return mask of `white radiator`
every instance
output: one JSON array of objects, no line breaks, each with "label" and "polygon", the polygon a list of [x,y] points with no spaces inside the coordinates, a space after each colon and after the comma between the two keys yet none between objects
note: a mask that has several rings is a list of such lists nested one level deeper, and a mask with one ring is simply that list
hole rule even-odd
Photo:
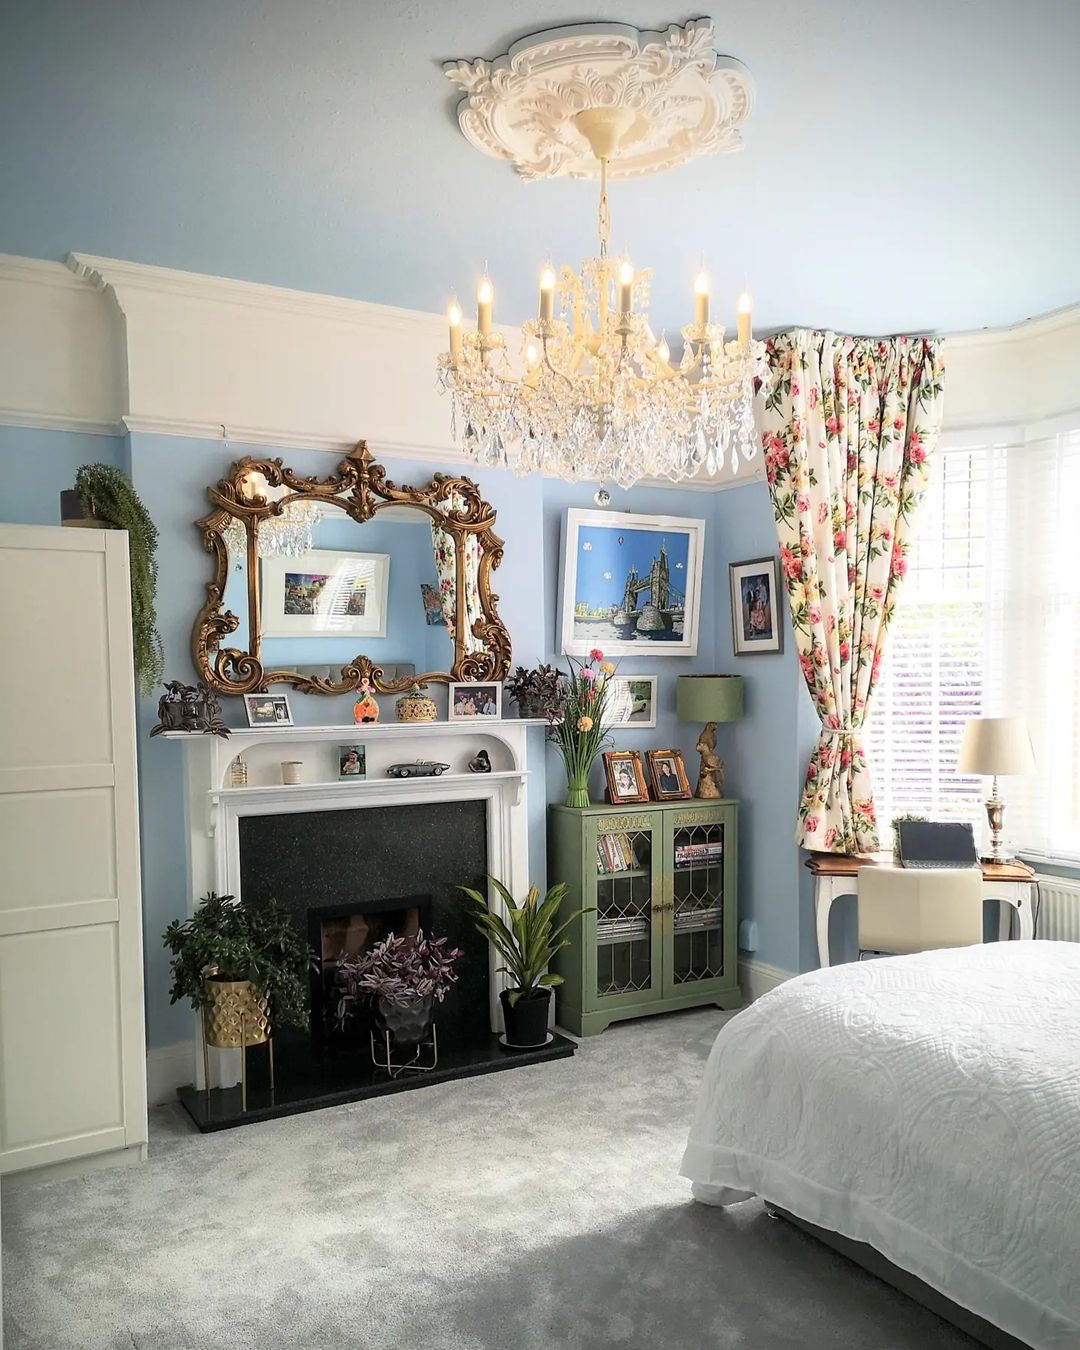
[{"label": "white radiator", "polygon": [[1039,888],[1039,908],[1036,936],[1041,939],[1080,942],[1080,881],[1057,876],[1037,874],[1036,878]]}]

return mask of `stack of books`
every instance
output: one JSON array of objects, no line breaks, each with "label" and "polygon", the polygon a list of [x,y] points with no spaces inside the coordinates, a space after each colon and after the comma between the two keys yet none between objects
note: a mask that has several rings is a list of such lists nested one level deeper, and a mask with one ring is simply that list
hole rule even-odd
[{"label": "stack of books", "polygon": [[677,844],[675,850],[675,866],[681,866],[698,865],[705,866],[717,864],[722,861],[723,853],[723,842],[718,840],[709,842]]},{"label": "stack of books", "polygon": [[691,929],[713,928],[721,926],[723,917],[723,910],[719,903],[711,906],[693,907],[686,907],[676,910],[674,917],[674,931],[685,931]]},{"label": "stack of books", "polygon": [[627,916],[615,918],[599,918],[597,924],[597,942],[608,943],[619,941],[630,941],[648,939],[650,932],[650,924],[648,919],[643,917]]},{"label": "stack of books", "polygon": [[597,839],[596,851],[598,871],[603,874],[610,874],[637,869],[639,864],[629,837],[626,833],[600,834]]}]

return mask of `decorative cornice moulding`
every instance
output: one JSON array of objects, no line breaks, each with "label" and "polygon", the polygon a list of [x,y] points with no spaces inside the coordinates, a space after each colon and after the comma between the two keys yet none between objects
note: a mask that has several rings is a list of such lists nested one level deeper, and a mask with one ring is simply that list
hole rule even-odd
[{"label": "decorative cornice moulding", "polygon": [[671,169],[696,157],[734,151],[741,147],[741,128],[752,108],[754,88],[750,73],[738,60],[717,53],[712,21],[704,17],[657,33],[618,23],[591,23],[552,29],[524,38],[495,60],[453,61],[444,64],[444,73],[464,94],[457,108],[460,129],[473,146],[491,156],[512,163],[522,178],[532,180],[559,175],[588,179],[598,176],[598,160],[573,119],[590,109],[620,107],[636,114],[608,168],[611,179],[642,177]]}]

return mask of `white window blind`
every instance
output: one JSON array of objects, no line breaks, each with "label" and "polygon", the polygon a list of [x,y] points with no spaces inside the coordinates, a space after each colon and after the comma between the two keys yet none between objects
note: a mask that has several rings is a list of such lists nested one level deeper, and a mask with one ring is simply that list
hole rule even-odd
[{"label": "white window blind", "polygon": [[872,700],[865,738],[884,845],[890,842],[889,822],[899,813],[921,813],[935,819],[968,819],[984,831],[986,782],[954,773],[960,738],[968,717],[1018,714],[1027,720],[1039,772],[1032,777],[1003,780],[1002,789],[1008,805],[1006,832],[1013,847],[1057,857],[1080,857],[1080,430],[1012,444],[981,444],[940,451],[909,554],[909,571],[897,605],[880,681]]}]

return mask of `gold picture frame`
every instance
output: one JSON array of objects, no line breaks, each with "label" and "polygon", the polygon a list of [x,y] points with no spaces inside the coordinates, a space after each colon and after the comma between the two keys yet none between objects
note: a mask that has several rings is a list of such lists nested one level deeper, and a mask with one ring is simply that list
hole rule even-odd
[{"label": "gold picture frame", "polygon": [[649,795],[639,751],[603,751],[603,759],[607,784],[607,795],[609,803],[613,805],[648,802]]},{"label": "gold picture frame", "polygon": [[690,799],[692,795],[689,786],[682,754],[677,748],[647,750],[650,782],[654,797],[657,801]]}]

